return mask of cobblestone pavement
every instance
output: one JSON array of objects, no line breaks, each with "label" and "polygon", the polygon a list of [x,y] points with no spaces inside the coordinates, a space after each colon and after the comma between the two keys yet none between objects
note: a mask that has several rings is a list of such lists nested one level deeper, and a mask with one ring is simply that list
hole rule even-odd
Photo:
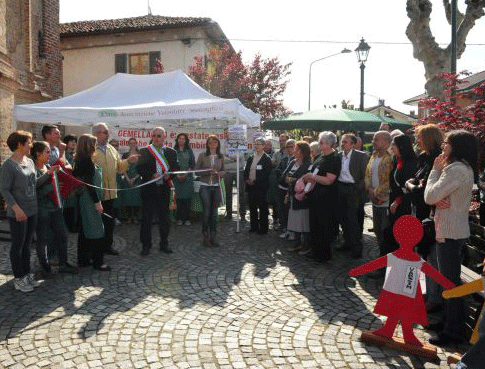
[{"label": "cobblestone pavement", "polygon": [[[113,268],[111,272],[98,272],[86,267],[76,275],[60,274],[45,281],[30,294],[14,290],[8,254],[9,243],[0,242],[0,368],[289,368],[446,368],[446,353],[439,348],[439,361],[429,362],[415,356],[367,345],[359,340],[361,330],[377,328],[381,320],[371,313],[382,282],[362,277],[356,280],[345,275],[350,268],[376,257],[377,253],[374,236],[365,233],[364,260],[354,261],[348,254],[334,253],[334,258],[326,264],[320,264],[288,251],[291,241],[282,241],[274,230],[265,236],[248,233],[248,223],[242,223],[241,232],[236,234],[236,221],[222,220],[219,226],[222,248],[202,249],[200,224],[172,227],[169,242],[175,253],[168,255],[160,253],[155,248],[147,258],[139,256],[138,225],[121,225],[116,228],[115,247],[121,255],[105,258]],[[70,234],[69,258],[75,263],[76,237]],[[429,337],[422,329],[416,328],[417,336],[422,339]],[[371,227],[370,220],[366,219],[366,229]]]}]

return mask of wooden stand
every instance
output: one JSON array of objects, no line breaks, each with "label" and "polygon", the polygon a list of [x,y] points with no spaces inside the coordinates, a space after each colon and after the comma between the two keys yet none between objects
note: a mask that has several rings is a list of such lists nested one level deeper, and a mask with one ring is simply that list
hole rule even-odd
[{"label": "wooden stand", "polygon": [[404,339],[397,337],[387,338],[380,336],[376,335],[369,331],[363,331],[361,337],[362,341],[368,342],[377,346],[385,347],[391,349],[403,351],[423,357],[430,360],[435,360],[437,357],[437,351],[436,347],[429,344],[424,344],[421,347],[405,343]]}]

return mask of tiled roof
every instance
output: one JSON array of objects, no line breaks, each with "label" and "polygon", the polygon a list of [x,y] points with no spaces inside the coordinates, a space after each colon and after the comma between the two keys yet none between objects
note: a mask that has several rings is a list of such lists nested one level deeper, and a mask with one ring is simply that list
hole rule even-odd
[{"label": "tiled roof", "polygon": [[114,33],[126,31],[131,31],[155,29],[166,28],[171,28],[191,26],[199,26],[214,23],[210,18],[176,17],[167,17],[155,15],[148,15],[139,17],[116,19],[88,21],[83,21],[68,23],[64,23],[60,24],[61,31],[60,32],[61,37],[85,34],[93,34]]},{"label": "tiled roof", "polygon": [[[466,91],[475,87],[476,87],[483,82],[485,82],[485,70],[474,74],[462,79],[469,83],[460,84],[458,87],[458,91]],[[420,100],[428,98],[426,91],[425,93],[418,95],[403,101],[404,104],[411,105],[417,105]]]}]

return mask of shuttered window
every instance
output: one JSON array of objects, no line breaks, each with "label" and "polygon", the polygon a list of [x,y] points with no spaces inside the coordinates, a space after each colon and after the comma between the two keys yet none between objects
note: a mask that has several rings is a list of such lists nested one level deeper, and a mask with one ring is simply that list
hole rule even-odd
[{"label": "shuttered window", "polygon": [[115,73],[127,73],[127,54],[116,54],[115,57]]}]

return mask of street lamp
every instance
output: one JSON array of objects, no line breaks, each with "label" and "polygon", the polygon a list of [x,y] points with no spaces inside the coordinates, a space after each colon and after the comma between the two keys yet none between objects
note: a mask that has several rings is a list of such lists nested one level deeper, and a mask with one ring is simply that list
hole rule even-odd
[{"label": "street lamp", "polygon": [[361,73],[361,81],[360,102],[360,111],[364,111],[364,75],[365,63],[367,60],[370,48],[370,46],[365,42],[363,38],[362,38],[359,45],[358,46],[355,50],[356,54],[357,54],[358,62],[362,64],[360,65]]},{"label": "street lamp", "polygon": [[344,53],[349,53],[352,51],[344,47],[344,49],[337,53],[315,60],[310,63],[309,72],[309,87],[308,106],[308,111],[310,111],[310,106],[311,100],[310,102],[311,92],[311,71],[312,65],[316,62],[335,56]]}]

